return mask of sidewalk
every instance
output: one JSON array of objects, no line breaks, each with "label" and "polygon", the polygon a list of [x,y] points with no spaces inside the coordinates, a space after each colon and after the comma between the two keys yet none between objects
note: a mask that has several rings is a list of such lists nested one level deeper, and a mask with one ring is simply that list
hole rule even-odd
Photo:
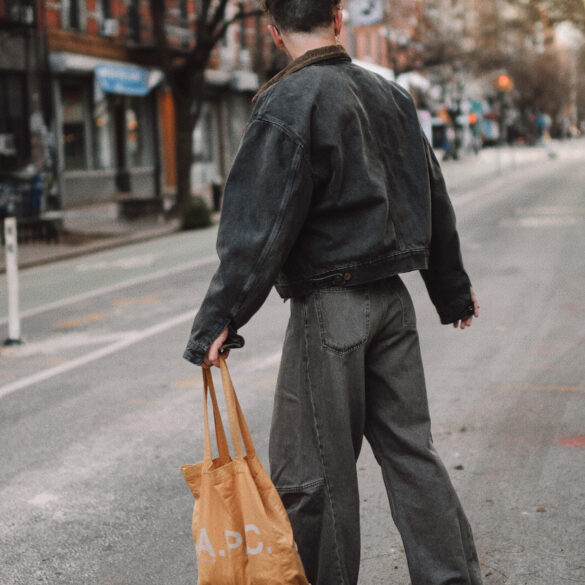
[{"label": "sidewalk", "polygon": [[[60,236],[59,243],[31,242],[20,243],[18,247],[18,261],[20,269],[83,255],[102,250],[171,234],[179,230],[179,219],[168,220],[152,217],[127,221],[118,219],[116,202],[97,204],[63,211],[63,232]],[[5,271],[6,256],[4,247],[0,246],[0,273]]]}]

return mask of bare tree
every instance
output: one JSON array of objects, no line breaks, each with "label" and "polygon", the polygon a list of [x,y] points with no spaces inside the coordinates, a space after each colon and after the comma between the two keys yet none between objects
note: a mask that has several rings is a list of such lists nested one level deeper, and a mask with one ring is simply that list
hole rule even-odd
[{"label": "bare tree", "polygon": [[570,21],[585,32],[585,0],[529,0],[530,5],[534,7],[538,12],[545,14],[551,24],[557,24],[564,21]]},{"label": "bare tree", "polygon": [[[554,44],[554,28],[561,22],[569,21],[585,33],[585,0],[527,0],[522,3],[511,0],[504,0],[516,8],[516,18],[510,21],[500,21],[500,26],[505,27],[508,33],[516,33],[516,37],[520,42],[515,46],[498,46],[494,52],[486,51],[477,64],[485,70],[501,68],[511,74],[514,81],[516,103],[521,112],[543,112],[549,114],[553,119],[558,119],[567,107],[567,99],[571,92],[571,77],[570,64],[560,48]],[[531,38],[533,43],[524,42]]]},{"label": "bare tree", "polygon": [[176,211],[183,209],[191,198],[191,173],[193,142],[193,132],[200,115],[208,89],[205,78],[205,72],[215,47],[222,40],[230,25],[241,19],[262,14],[261,10],[257,9],[246,10],[242,2],[238,2],[238,10],[234,16],[227,17],[227,7],[231,0],[200,0],[196,2],[197,8],[194,36],[195,41],[186,48],[178,48],[171,43],[167,30],[167,4],[165,0],[149,0],[153,24],[154,36],[159,64],[164,73],[174,99],[177,167],[177,188],[175,206]]},{"label": "bare tree", "polygon": [[559,114],[566,102],[566,98],[569,92],[569,77],[567,66],[560,57],[558,51],[551,50],[541,53],[529,53],[520,56],[510,63],[508,69],[513,79],[517,95],[518,106],[523,110],[530,109],[547,113],[554,117]]}]

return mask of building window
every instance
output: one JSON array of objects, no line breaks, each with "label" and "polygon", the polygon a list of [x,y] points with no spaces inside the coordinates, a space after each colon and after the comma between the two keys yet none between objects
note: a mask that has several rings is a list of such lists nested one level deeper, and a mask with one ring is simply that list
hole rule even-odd
[{"label": "building window", "polygon": [[0,0],[0,18],[6,19],[12,23],[24,25],[32,25],[35,21],[35,4],[34,0]]},{"label": "building window", "polygon": [[190,44],[190,37],[189,16],[188,11],[187,0],[180,0],[179,4],[180,16],[179,25],[181,30],[180,33],[180,44],[183,49],[188,49]]},{"label": "building window", "polygon": [[112,170],[119,166],[130,169],[150,167],[154,164],[154,131],[155,117],[153,96],[137,97],[109,94],[102,94],[96,97],[89,79],[85,82],[64,79],[61,86],[62,128],[62,148],[65,171],[94,170]]},{"label": "building window", "polygon": [[126,139],[129,168],[134,168],[147,167],[153,165],[152,129],[151,100],[148,98],[136,98],[132,97],[128,99],[126,111],[126,128],[127,134]]},{"label": "building window", "polygon": [[26,86],[24,74],[18,73],[5,73],[0,71],[0,168],[6,169],[15,168],[26,164],[30,155],[30,141],[28,119]]},{"label": "building window", "polygon": [[[240,33],[239,31],[240,41],[240,49],[246,49],[246,19],[241,18],[239,23]],[[239,1],[238,4],[238,12],[242,13],[244,10],[243,2]]]},{"label": "building window", "polygon": [[81,28],[80,0],[62,0],[62,25],[64,29],[80,30]]},{"label": "building window", "polygon": [[84,88],[80,85],[63,85],[61,95],[63,111],[63,118],[62,135],[65,165],[66,170],[82,170],[87,168],[87,150],[86,146],[87,134],[85,121],[86,99]]},{"label": "building window", "polygon": [[103,19],[107,19],[111,18],[112,14],[111,9],[111,0],[100,0],[100,5],[102,17]]},{"label": "building window", "polygon": [[96,169],[112,169],[114,165],[113,121],[109,101],[104,95],[105,98],[95,103],[93,111],[93,167]]},{"label": "building window", "polygon": [[117,37],[119,24],[117,19],[112,18],[111,0],[99,0],[98,11],[100,26],[99,32],[102,36],[109,37]]},{"label": "building window", "polygon": [[129,37],[132,42],[139,44],[141,39],[141,33],[140,29],[141,25],[140,21],[139,4],[138,0],[129,0],[128,9],[128,15]]},{"label": "building window", "polygon": [[364,43],[365,57],[371,59],[373,54],[371,44],[371,36],[368,30],[364,34]]}]

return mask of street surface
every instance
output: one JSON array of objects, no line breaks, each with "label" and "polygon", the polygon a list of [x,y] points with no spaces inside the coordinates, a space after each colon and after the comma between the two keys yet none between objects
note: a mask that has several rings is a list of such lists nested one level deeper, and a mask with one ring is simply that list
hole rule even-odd
[{"label": "street surface", "polygon": [[[214,251],[215,229],[184,233],[20,272],[23,346],[0,348],[0,585],[195,585],[196,567],[191,531],[192,498],[178,467],[202,459],[202,388],[199,370],[181,358],[193,316],[216,266]],[[585,585],[585,140],[559,146],[554,159],[543,149],[506,151],[513,161],[482,152],[479,159],[445,164],[445,171],[457,213],[465,261],[481,304],[481,316],[468,331],[441,326],[417,274],[405,277],[417,308],[433,422],[433,436],[473,526],[486,585]],[[288,308],[274,294],[243,332],[248,344],[230,355],[231,371],[259,453],[265,462],[273,392]],[[409,585],[407,568],[375,461],[367,447],[358,463],[362,493],[362,569],[359,585]],[[7,337],[6,276],[0,274],[0,342]]]}]

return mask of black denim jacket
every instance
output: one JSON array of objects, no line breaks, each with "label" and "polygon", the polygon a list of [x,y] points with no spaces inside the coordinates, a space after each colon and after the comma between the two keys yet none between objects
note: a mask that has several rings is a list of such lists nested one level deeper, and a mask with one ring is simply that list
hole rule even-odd
[{"label": "black denim jacket", "polygon": [[220,264],[196,317],[184,357],[199,365],[210,345],[226,326],[230,328],[227,347],[242,347],[243,339],[236,333],[262,305],[274,284],[282,298],[298,297],[320,287],[358,285],[408,271],[420,270],[431,298],[443,323],[451,323],[473,313],[469,279],[463,267],[454,214],[437,160],[421,130],[413,102],[405,90],[353,64],[343,48],[334,46],[310,51],[292,63],[261,89],[226,184],[217,247]]}]

